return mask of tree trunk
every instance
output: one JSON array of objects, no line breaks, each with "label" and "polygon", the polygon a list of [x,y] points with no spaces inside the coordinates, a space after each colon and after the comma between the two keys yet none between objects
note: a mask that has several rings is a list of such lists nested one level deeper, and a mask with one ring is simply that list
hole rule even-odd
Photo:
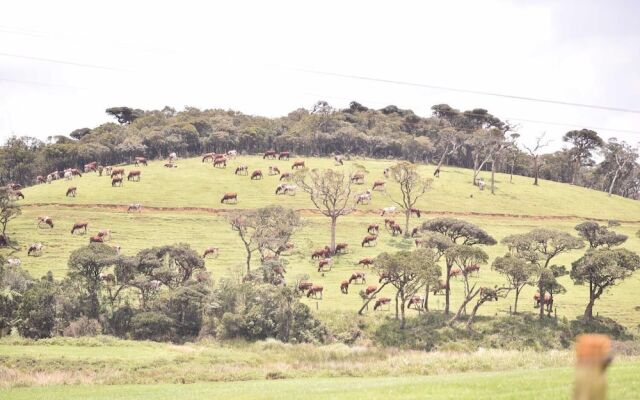
[{"label": "tree trunk", "polygon": [[431,285],[427,284],[425,290],[425,296],[424,307],[424,311],[427,312],[429,311],[429,305],[428,307],[429,298],[430,286]]},{"label": "tree trunk", "polygon": [[247,274],[249,274],[251,270],[251,263],[252,253],[248,247],[247,250],[246,264],[247,268]]},{"label": "tree trunk", "polygon": [[332,216],[331,219],[331,240],[330,247],[332,254],[335,253],[336,243],[336,235],[337,217]]},{"label": "tree trunk", "polygon": [[517,310],[518,304],[519,296],[521,289],[517,289],[516,287],[515,298],[513,314],[517,314]]},{"label": "tree trunk", "polygon": [[361,308],[359,309],[358,314],[361,315],[365,308],[367,308],[368,305],[370,301],[374,299],[375,295],[379,293],[387,284],[389,282],[386,282],[371,295],[370,296],[363,304]]},{"label": "tree trunk", "polygon": [[540,281],[538,285],[538,291],[540,295],[540,301],[539,308],[540,306],[539,315],[539,319],[543,321],[544,315],[544,288],[541,281]]},{"label": "tree trunk", "polygon": [[480,307],[480,306],[485,302],[481,300],[483,299],[479,300],[473,308],[471,314],[470,314],[466,324],[466,327],[469,331],[471,328],[471,326],[478,310]]},{"label": "tree trunk", "polygon": [[538,166],[538,157],[536,156],[534,156],[534,181],[533,185],[538,186],[539,169]]},{"label": "tree trunk", "polygon": [[588,303],[585,310],[584,314],[584,318],[587,319],[593,319],[593,308],[595,301],[596,300],[592,283],[590,282],[589,302]]},{"label": "tree trunk", "polygon": [[492,162],[491,173],[491,194],[495,194],[495,161]]},{"label": "tree trunk", "polygon": [[397,292],[395,298],[395,316],[396,320],[399,320],[399,304],[398,300],[399,296],[399,292]]},{"label": "tree trunk", "polygon": [[410,223],[411,210],[410,208],[405,211],[405,230],[404,235],[406,238],[410,237],[409,223]]},{"label": "tree trunk", "polygon": [[450,311],[450,277],[451,265],[447,265],[446,269],[447,271],[446,283],[445,292],[445,306],[444,315],[448,315]]},{"label": "tree trunk", "polygon": [[403,293],[400,298],[401,302],[400,306],[401,318],[400,329],[404,329],[406,325],[405,312],[405,297]]},{"label": "tree trunk", "polygon": [[608,196],[611,196],[616,180],[617,180],[620,169],[621,168],[617,168],[615,173],[608,191]]}]

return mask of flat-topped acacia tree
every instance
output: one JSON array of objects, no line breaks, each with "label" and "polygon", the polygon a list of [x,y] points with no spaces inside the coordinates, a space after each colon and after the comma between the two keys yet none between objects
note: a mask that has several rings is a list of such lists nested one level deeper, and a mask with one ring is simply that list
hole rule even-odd
[{"label": "flat-topped acacia tree", "polygon": [[401,195],[399,199],[392,196],[387,192],[388,197],[401,208],[405,216],[405,237],[410,237],[409,223],[412,212],[417,202],[427,191],[431,187],[432,180],[422,177],[419,172],[416,165],[405,161],[401,161],[389,169],[389,174],[391,178],[399,187]]},{"label": "flat-topped acacia tree", "polygon": [[355,202],[352,195],[352,175],[331,169],[320,170],[316,169],[310,170],[304,169],[297,172],[294,176],[294,180],[301,189],[309,195],[312,202],[317,209],[325,216],[330,218],[331,222],[331,236],[330,249],[334,254],[336,246],[336,230],[338,218],[349,214],[355,210]]}]

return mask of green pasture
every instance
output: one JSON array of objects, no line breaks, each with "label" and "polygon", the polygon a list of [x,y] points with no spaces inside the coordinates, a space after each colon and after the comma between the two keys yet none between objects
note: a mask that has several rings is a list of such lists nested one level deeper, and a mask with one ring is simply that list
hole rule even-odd
[{"label": "green pasture", "polygon": [[[413,242],[382,231],[377,247],[363,248],[359,245],[369,223],[383,223],[383,219],[374,211],[392,204],[383,192],[376,192],[370,205],[359,207],[361,211],[339,219],[337,241],[349,243],[349,253],[335,257],[332,271],[323,274],[316,271],[317,264],[310,259],[310,252],[329,243],[328,219],[308,210],[313,207],[304,192],[293,196],[275,196],[273,192],[279,179],[266,174],[269,165],[278,165],[282,171],[290,169],[291,162],[263,160],[259,157],[240,157],[224,169],[216,169],[198,159],[178,160],[179,168],[165,169],[160,162],[153,162],[147,167],[130,167],[143,170],[141,182],[126,182],[122,188],[111,188],[109,178],[88,174],[71,182],[59,181],[24,189],[23,214],[10,225],[8,234],[22,245],[19,251],[4,250],[2,254],[20,257],[25,268],[35,276],[40,276],[51,270],[57,278],[64,277],[69,253],[88,242],[88,237],[102,228],[112,229],[113,238],[110,243],[120,245],[124,254],[133,255],[142,248],[181,242],[188,243],[199,252],[210,246],[221,248],[220,257],[205,262],[215,279],[225,276],[239,279],[244,270],[244,251],[241,243],[226,221],[226,210],[243,209],[278,204],[303,210],[304,225],[294,238],[295,248],[286,256],[288,281],[306,273],[310,280],[325,287],[324,299],[306,301],[321,313],[337,310],[357,310],[362,303],[358,293],[364,286],[353,285],[348,295],[341,294],[338,285],[354,271],[364,269],[355,264],[362,258],[375,256],[381,252],[414,248]],[[508,176],[499,174],[497,195],[491,195],[488,190],[480,191],[471,185],[471,171],[447,167],[434,182],[432,190],[422,199],[419,208],[431,213],[411,220],[412,227],[440,213],[449,212],[480,225],[498,240],[510,234],[525,232],[536,227],[548,227],[573,232],[573,227],[588,217],[640,222],[640,202],[572,186],[544,181],[536,188],[529,178],[515,176],[511,184]],[[630,327],[640,325],[640,299],[637,295],[640,273],[606,294],[596,305],[596,311]],[[571,319],[582,313],[587,294],[587,288],[575,286],[567,276],[562,281],[568,293],[555,296],[559,317],[565,316]],[[361,164],[368,172],[365,185],[356,187],[357,192],[369,188],[373,181],[384,179],[382,171],[391,161],[353,160],[338,168],[352,170]],[[640,223],[626,222],[615,229],[630,236],[625,248],[640,252],[640,240],[635,235]],[[233,175],[234,165],[247,163],[250,169],[262,169],[265,174],[263,181],[250,181],[249,177]],[[513,301],[511,294],[506,300],[484,305],[480,313],[486,315],[506,312]],[[488,265],[482,268],[478,283],[492,286],[503,281]],[[41,257],[26,257],[26,245],[40,241],[46,246]],[[527,288],[521,296],[520,311],[531,311],[534,288]],[[240,200],[237,205],[220,205],[220,196],[227,191],[238,191]],[[70,235],[71,224],[79,220],[89,221],[89,234]],[[36,216],[49,215],[55,220],[55,229],[36,228]],[[582,254],[582,250],[558,257],[555,262],[568,266]],[[307,159],[308,167],[333,167],[333,159]],[[134,201],[150,207],[140,213],[127,213],[124,208]],[[504,245],[485,247],[492,259],[506,251]],[[454,306],[462,296],[462,282],[454,282],[453,295]],[[78,198],[65,198],[64,193],[68,185],[78,186]],[[430,304],[433,309],[443,308],[442,296],[431,296]],[[377,278],[370,272],[367,284],[377,284]],[[430,174],[434,167],[424,166],[425,173]],[[97,204],[119,205],[123,207],[101,207]],[[542,218],[545,216],[565,216],[565,218]],[[395,193],[393,185],[389,184],[391,195]],[[391,295],[391,289],[386,290],[382,295]],[[217,210],[193,210],[192,207]],[[486,182],[489,174],[483,173]]]}]

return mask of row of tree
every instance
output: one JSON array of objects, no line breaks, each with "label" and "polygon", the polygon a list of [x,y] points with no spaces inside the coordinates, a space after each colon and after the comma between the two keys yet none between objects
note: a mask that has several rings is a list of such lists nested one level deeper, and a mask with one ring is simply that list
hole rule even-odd
[{"label": "row of tree", "polygon": [[[636,199],[640,186],[640,172],[637,149],[624,142],[614,139],[604,142],[595,131],[586,129],[570,131],[563,137],[569,148],[547,154],[542,154],[548,143],[541,135],[534,146],[520,145],[516,126],[501,120],[483,109],[460,111],[445,104],[432,106],[430,117],[421,117],[410,111],[390,105],[377,111],[352,101],[349,108],[338,110],[321,100],[309,110],[300,108],[279,119],[246,115],[239,112],[220,110],[200,110],[189,106],[179,113],[169,107],[159,110],[146,111],[124,107],[111,108],[106,111],[119,123],[106,123],[94,128],[79,128],[68,135],[50,136],[47,143],[31,137],[12,137],[0,149],[0,184],[10,183],[33,184],[36,176],[70,167],[78,167],[96,160],[104,165],[130,162],[134,156],[144,155],[150,158],[164,158],[173,151],[184,157],[207,152],[224,152],[232,149],[251,154],[262,152],[267,149],[288,150],[301,155],[349,154],[380,158],[394,158],[423,163],[430,162],[439,168],[444,164],[472,168],[476,178],[481,170],[531,176],[534,185],[541,178],[580,185]],[[595,163],[595,155],[601,155],[602,162]]]}]

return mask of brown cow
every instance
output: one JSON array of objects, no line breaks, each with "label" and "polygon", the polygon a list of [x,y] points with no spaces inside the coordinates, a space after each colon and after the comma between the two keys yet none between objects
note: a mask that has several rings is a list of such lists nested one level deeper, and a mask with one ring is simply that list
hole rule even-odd
[{"label": "brown cow", "polygon": [[379,225],[377,224],[370,224],[367,229],[367,232],[372,235],[377,235],[379,231]]},{"label": "brown cow", "polygon": [[269,169],[268,174],[271,175],[279,175],[280,173],[280,171],[278,167],[276,166],[269,166]]},{"label": "brown cow", "polygon": [[124,168],[113,168],[111,171],[110,177],[113,178],[117,176],[124,176],[125,170]]},{"label": "brown cow", "polygon": [[305,168],[305,161],[303,160],[297,160],[293,162],[291,169]]},{"label": "brown cow", "polygon": [[411,237],[415,237],[419,235],[419,227],[414,227],[412,230]]},{"label": "brown cow", "polygon": [[323,270],[325,269],[323,268],[328,267],[329,272],[331,270],[333,261],[332,260],[331,258],[326,258],[319,261],[318,266],[317,272],[325,271]]},{"label": "brown cow", "polygon": [[202,161],[203,163],[208,160],[213,161],[214,159],[217,155],[216,153],[207,153],[202,156]]},{"label": "brown cow", "polygon": [[439,280],[433,288],[433,295],[444,295],[446,290],[449,288],[448,284],[441,280]]},{"label": "brown cow", "polygon": [[411,215],[415,215],[417,218],[421,218],[421,211],[418,209],[414,208],[410,208]]},{"label": "brown cow", "polygon": [[337,243],[336,245],[335,252],[336,254],[341,253],[343,254],[347,252],[348,244],[346,243]]},{"label": "brown cow", "polygon": [[103,238],[104,241],[111,240],[111,230],[109,229],[100,229],[97,234],[97,236]]},{"label": "brown cow", "polygon": [[403,232],[403,231],[399,224],[395,224],[391,226],[391,232],[393,236],[401,235]]},{"label": "brown cow", "polygon": [[252,172],[250,179],[253,180],[261,179],[263,178],[263,174],[262,174],[261,170],[256,170]]},{"label": "brown cow", "polygon": [[287,181],[291,180],[292,176],[292,174],[288,172],[283,172],[285,173],[282,173],[279,180],[281,181],[283,180]]},{"label": "brown cow", "polygon": [[384,220],[385,224],[385,228],[391,229],[392,226],[395,225],[395,220],[390,219],[386,219]]},{"label": "brown cow", "polygon": [[290,154],[290,152],[288,151],[282,151],[278,156],[278,160],[289,160]]},{"label": "brown cow", "polygon": [[413,306],[414,309],[418,310],[422,310],[424,306],[423,300],[421,296],[413,296],[409,301],[407,307],[409,309]]},{"label": "brown cow", "polygon": [[25,198],[23,193],[19,190],[15,190],[17,191],[13,191],[9,194],[17,200],[18,199],[23,199]]},{"label": "brown cow", "polygon": [[134,165],[139,166],[140,164],[146,166],[148,165],[148,162],[146,158],[141,156],[137,156],[139,157],[135,157]]},{"label": "brown cow", "polygon": [[217,168],[226,168],[227,162],[227,161],[226,157],[222,156],[222,157],[215,158],[213,162],[213,166]]},{"label": "brown cow", "polygon": [[379,288],[375,285],[370,285],[365,289],[365,293],[366,297],[368,297],[375,293],[378,289]]},{"label": "brown cow", "polygon": [[76,187],[69,187],[66,192],[66,197],[73,196],[71,197],[76,197],[77,189]]},{"label": "brown cow", "polygon": [[234,200],[234,204],[238,202],[238,197],[237,193],[233,192],[229,192],[224,194],[221,200],[221,203],[223,203],[226,201]]},{"label": "brown cow", "polygon": [[457,267],[452,267],[450,271],[449,276],[450,277],[456,278],[462,274],[462,270],[461,269]]},{"label": "brown cow", "polygon": [[385,297],[377,299],[374,305],[374,311],[375,311],[379,308],[384,305],[389,305],[392,299]]},{"label": "brown cow", "polygon": [[97,235],[95,236],[91,236],[89,239],[89,243],[104,243],[104,238],[98,235]]},{"label": "brown cow", "polygon": [[359,271],[355,271],[357,272],[352,273],[348,281],[350,285],[353,282],[362,284],[366,283],[365,274],[366,273]]},{"label": "brown cow", "polygon": [[384,190],[385,186],[385,181],[375,181],[372,188],[373,191],[378,190]]},{"label": "brown cow", "polygon": [[82,177],[82,174],[79,169],[75,168],[71,169],[70,170],[70,171],[73,176],[77,176]]},{"label": "brown cow", "polygon": [[263,156],[263,159],[268,159],[266,158],[275,159],[276,157],[276,151],[274,150],[269,150],[265,152]]},{"label": "brown cow", "polygon": [[141,176],[141,171],[137,170],[132,170],[128,173],[127,178],[127,180],[130,181],[138,181],[139,183]]},{"label": "brown cow", "polygon": [[465,274],[469,275],[475,272],[477,277],[478,276],[479,276],[480,265],[476,264],[473,264],[466,267],[464,273],[465,271]]},{"label": "brown cow", "polygon": [[23,187],[19,184],[15,183],[11,183],[7,185],[8,188],[15,191],[17,190],[21,190],[22,188]]},{"label": "brown cow", "polygon": [[313,283],[311,282],[305,281],[301,281],[298,285],[298,291],[304,292],[305,291],[309,290],[313,285]]},{"label": "brown cow", "polygon": [[317,250],[313,252],[311,257],[312,259],[316,259],[325,258],[329,256],[331,252],[329,247],[327,246],[326,245],[323,249]]},{"label": "brown cow", "polygon": [[377,243],[377,236],[371,235],[367,235],[369,236],[365,236],[363,240],[362,239],[361,247],[364,247],[365,245],[370,246],[375,246]]},{"label": "brown cow", "polygon": [[318,294],[320,295],[320,299],[322,299],[323,289],[324,288],[320,285],[312,285],[310,289],[309,287],[307,294],[307,297],[309,297],[313,296],[314,298],[318,298]]},{"label": "brown cow", "polygon": [[389,280],[391,276],[389,272],[381,272],[379,276],[379,283],[381,283],[385,280]]},{"label": "brown cow", "polygon": [[86,234],[88,226],[88,222],[75,222],[73,226],[71,232],[71,234],[74,234],[76,230],[84,229],[84,233]]},{"label": "brown cow", "polygon": [[343,280],[340,285],[340,291],[344,294],[348,294],[349,281]]},{"label": "brown cow", "polygon": [[208,255],[212,255],[216,258],[219,254],[219,248],[217,247],[209,247],[204,251],[203,255],[203,259],[207,257]]},{"label": "brown cow", "polygon": [[359,184],[363,184],[364,182],[364,174],[360,172],[356,173],[351,177],[351,182],[354,183]]},{"label": "brown cow", "polygon": [[364,258],[360,260],[359,259],[358,265],[362,265],[366,267],[373,265],[375,261],[373,258]]},{"label": "brown cow", "polygon": [[40,216],[36,219],[38,219],[38,227],[41,227],[41,224],[45,224],[49,226],[51,227],[49,228],[54,228],[54,224],[52,218],[48,216]]},{"label": "brown cow", "polygon": [[122,187],[123,183],[123,178],[121,177],[114,177],[116,178],[112,178],[112,184],[111,182],[112,187],[113,187],[117,186]]},{"label": "brown cow", "polygon": [[234,174],[237,175],[248,175],[248,166],[246,165],[239,165],[235,170]]},{"label": "brown cow", "polygon": [[[545,293],[543,303],[547,312],[551,312],[553,308],[553,304],[554,300],[552,294],[548,293]],[[536,292],[533,297],[534,301],[534,306],[535,308],[540,307],[541,299],[540,293]]]},{"label": "brown cow", "polygon": [[45,177],[38,175],[36,178],[36,183],[38,184],[42,184],[46,183],[46,181]]}]

